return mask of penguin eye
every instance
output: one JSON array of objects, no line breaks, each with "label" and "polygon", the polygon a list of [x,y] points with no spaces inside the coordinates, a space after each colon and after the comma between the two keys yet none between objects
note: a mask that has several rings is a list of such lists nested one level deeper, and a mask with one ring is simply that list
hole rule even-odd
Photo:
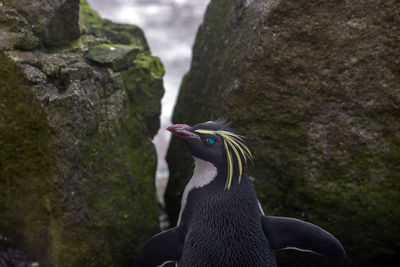
[{"label": "penguin eye", "polygon": [[207,138],[206,141],[207,142],[210,144],[212,144],[216,141],[215,140],[214,138]]}]

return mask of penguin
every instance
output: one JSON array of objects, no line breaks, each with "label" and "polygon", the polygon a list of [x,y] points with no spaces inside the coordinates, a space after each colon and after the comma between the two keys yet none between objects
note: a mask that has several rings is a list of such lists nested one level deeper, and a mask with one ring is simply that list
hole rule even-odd
[{"label": "penguin", "polygon": [[194,159],[194,172],[184,191],[181,202],[181,209],[176,227],[160,233],[152,237],[143,247],[135,259],[134,266],[139,267],[153,267],[175,262],[179,267],[212,266],[265,266],[272,267],[277,266],[274,250],[293,249],[312,252],[327,256],[338,261],[344,261],[346,257],[345,250],[341,244],[334,236],[318,226],[295,218],[278,217],[265,215],[258,200],[252,181],[244,170],[246,163],[253,158],[251,152],[245,143],[245,138],[232,130],[226,120],[217,120],[191,126],[184,124],[177,124],[169,126],[167,130],[182,140],[190,151]]}]

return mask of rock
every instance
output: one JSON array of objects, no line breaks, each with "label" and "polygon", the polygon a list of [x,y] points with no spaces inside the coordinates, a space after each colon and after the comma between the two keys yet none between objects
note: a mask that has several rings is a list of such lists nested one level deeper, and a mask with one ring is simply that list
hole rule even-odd
[{"label": "rock", "polygon": [[[163,92],[162,77],[165,71],[159,59],[151,56],[142,32],[133,26],[118,25],[114,27],[110,21],[104,22],[100,17],[87,21],[84,16],[94,13],[83,0],[81,11],[83,27],[87,29],[96,28],[97,37],[87,32],[69,45],[55,46],[50,49],[29,51],[16,50],[17,46],[2,47],[0,51],[0,180],[0,236],[11,236],[15,241],[16,246],[29,254],[41,266],[125,266],[132,262],[138,251],[149,238],[159,231],[158,212],[154,182],[157,159],[156,152],[151,140],[159,127],[160,103]],[[103,56],[92,52],[103,47],[115,47],[118,53]],[[99,25],[108,24],[107,33],[102,33]],[[124,43],[115,42],[119,33]],[[24,19],[19,13],[14,12],[12,16]],[[7,29],[5,36],[14,33]],[[122,30],[111,34],[114,28]]]},{"label": "rock", "polygon": [[116,47],[112,45],[102,44],[89,48],[88,52],[86,56],[89,59],[98,63],[106,65],[111,63],[122,58],[128,53],[130,49],[124,46],[122,47]]},{"label": "rock", "polygon": [[[211,1],[196,38],[191,69],[183,80],[172,122],[193,124],[226,115],[232,122],[232,126],[248,136],[248,142],[254,153],[254,164],[248,167],[249,174],[255,178],[255,186],[266,214],[301,218],[320,225],[334,234],[343,243],[352,266],[374,266],[391,265],[399,260],[400,250],[397,238],[400,234],[400,170],[397,162],[400,162],[400,112],[399,47],[400,25],[395,11],[397,7],[395,1],[338,2],[292,1],[226,1]],[[173,223],[177,218],[182,191],[192,172],[191,159],[187,149],[173,137],[167,157],[171,174],[166,197],[167,208]],[[278,259],[281,266],[332,266],[330,262],[317,256],[292,252],[278,252]]]},{"label": "rock", "polygon": [[68,44],[80,37],[79,20],[79,0],[37,0],[33,1],[19,0],[3,0],[4,6],[9,6],[14,8],[26,18],[31,24],[35,32],[41,39],[45,46],[54,46]]},{"label": "rock", "polygon": [[39,42],[37,37],[33,33],[31,24],[13,8],[8,6],[0,5],[0,50],[7,50],[16,49],[29,50],[37,46]]},{"label": "rock", "polygon": [[116,45],[104,44],[100,44],[89,48],[88,52],[85,57],[93,61],[103,65],[111,66],[114,71],[118,71],[129,67],[132,63],[138,53],[142,51],[143,53],[143,49],[129,45]]},{"label": "rock", "polygon": [[143,118],[147,125],[150,136],[154,137],[160,127],[159,118],[161,107],[160,99],[162,98],[163,92],[157,88],[163,87],[163,83],[162,78],[164,74],[164,69],[158,57],[150,57],[145,53],[140,53],[133,62],[134,64],[125,71],[122,72],[122,77],[126,82],[126,91],[130,99],[135,103],[132,107],[132,111],[136,114],[142,114]]},{"label": "rock", "polygon": [[83,33],[94,36],[98,38],[104,38],[110,41],[111,43],[128,45],[133,44],[138,47],[142,47],[148,50],[148,45],[143,32],[139,27],[133,25],[119,24],[111,22],[110,20],[102,19],[100,17],[97,13],[90,8],[86,0],[81,0],[80,10],[81,14],[82,28]]},{"label": "rock", "polygon": [[33,260],[22,251],[15,249],[8,248],[7,250],[5,249],[0,245],[0,262],[1,266],[7,267],[8,266],[29,267],[38,266],[36,265],[37,263],[31,261]]},{"label": "rock", "polygon": [[27,64],[25,64],[21,65],[22,72],[25,74],[26,79],[35,84],[39,84],[46,81],[46,75],[41,71],[37,68]]}]

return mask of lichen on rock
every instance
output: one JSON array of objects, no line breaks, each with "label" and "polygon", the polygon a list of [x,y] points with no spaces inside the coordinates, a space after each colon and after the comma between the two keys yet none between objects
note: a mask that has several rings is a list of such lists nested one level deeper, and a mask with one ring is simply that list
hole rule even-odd
[{"label": "lichen on rock", "polygon": [[[151,56],[142,31],[136,26],[116,24],[102,19],[87,5],[86,1],[81,1],[80,19],[76,21],[83,29],[83,35],[61,41],[45,41],[46,49],[28,50],[38,48],[37,44],[23,48],[14,44],[0,47],[0,142],[2,149],[0,153],[0,234],[14,237],[15,246],[22,248],[43,266],[125,266],[132,261],[138,250],[148,238],[159,230],[154,180],[157,157],[151,140],[159,127],[160,101],[164,91],[162,81],[164,70],[159,59]],[[25,17],[23,0],[11,3],[6,1],[0,8],[12,11],[6,20],[0,20],[0,36],[11,36],[30,23],[40,28],[32,31],[33,39],[44,41],[46,30],[58,30],[41,24],[47,21],[46,15],[41,22],[33,15]],[[14,29],[3,27],[2,22],[24,20],[22,24]],[[24,1],[37,8],[37,4]]]}]

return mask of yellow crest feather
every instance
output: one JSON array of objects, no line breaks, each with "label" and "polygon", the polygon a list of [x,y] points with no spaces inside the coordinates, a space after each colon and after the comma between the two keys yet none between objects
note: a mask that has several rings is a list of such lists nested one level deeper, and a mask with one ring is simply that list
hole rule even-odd
[{"label": "yellow crest feather", "polygon": [[252,155],[250,151],[243,141],[244,137],[240,135],[228,131],[222,130],[212,130],[198,129],[194,131],[202,134],[219,135],[223,138],[224,142],[224,146],[226,151],[227,157],[227,163],[228,167],[227,174],[227,179],[225,187],[226,189],[230,189],[232,181],[233,175],[233,156],[230,150],[232,150],[238,164],[239,170],[239,183],[241,182],[241,178],[243,170],[243,163],[241,159],[241,155],[247,164],[247,159],[251,159]]}]

